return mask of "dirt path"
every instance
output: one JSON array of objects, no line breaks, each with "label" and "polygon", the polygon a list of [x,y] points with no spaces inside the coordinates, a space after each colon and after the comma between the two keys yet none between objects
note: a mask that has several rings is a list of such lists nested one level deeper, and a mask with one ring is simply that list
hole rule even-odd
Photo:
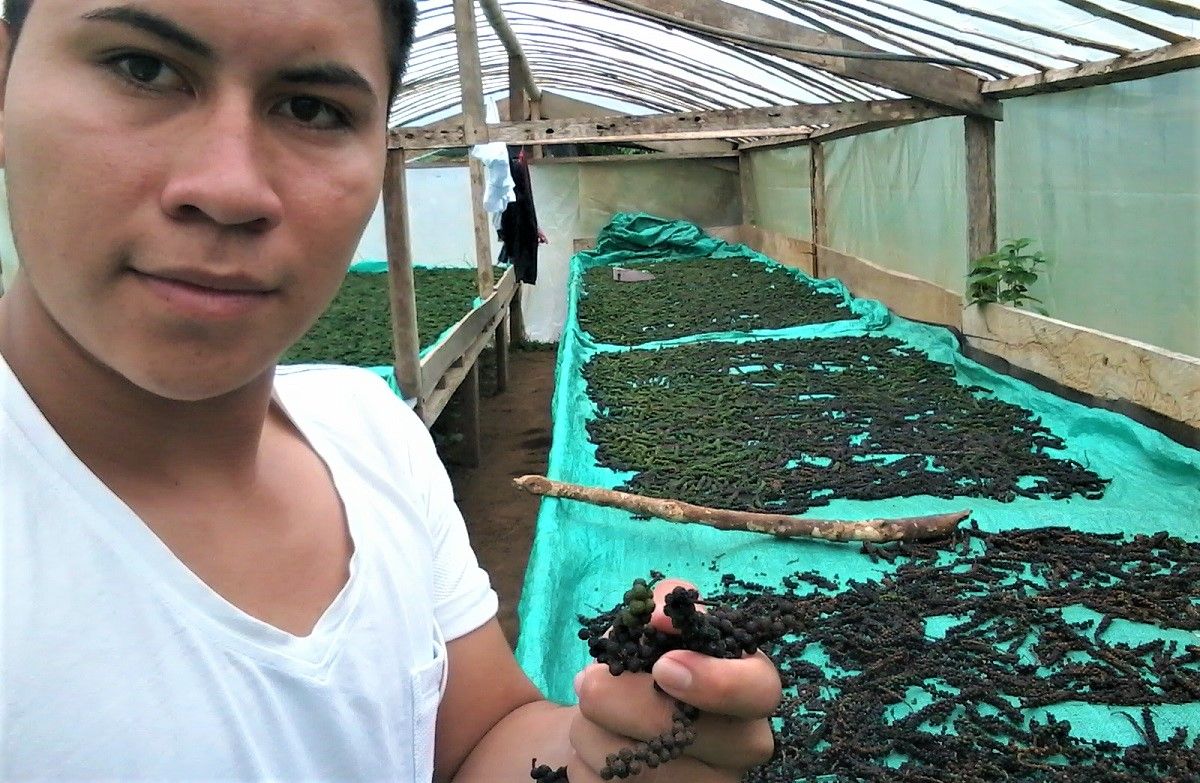
[{"label": "dirt path", "polygon": [[514,350],[510,354],[509,383],[506,393],[494,395],[494,370],[491,361],[481,361],[481,418],[482,464],[476,468],[448,466],[460,507],[466,520],[472,543],[500,598],[499,618],[509,642],[515,646],[518,628],[516,613],[540,500],[516,489],[511,482],[512,477],[530,473],[544,474],[551,435],[550,403],[554,387],[555,352]]}]

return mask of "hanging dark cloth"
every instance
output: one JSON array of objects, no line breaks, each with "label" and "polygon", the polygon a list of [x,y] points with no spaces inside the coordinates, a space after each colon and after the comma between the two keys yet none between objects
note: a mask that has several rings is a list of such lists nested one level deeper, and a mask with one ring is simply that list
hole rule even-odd
[{"label": "hanging dark cloth", "polygon": [[539,242],[539,231],[528,166],[523,148],[509,146],[509,167],[514,181],[516,200],[508,204],[502,214],[498,234],[502,245],[499,255],[499,262],[513,265],[519,282],[535,285],[537,277],[537,258]]}]

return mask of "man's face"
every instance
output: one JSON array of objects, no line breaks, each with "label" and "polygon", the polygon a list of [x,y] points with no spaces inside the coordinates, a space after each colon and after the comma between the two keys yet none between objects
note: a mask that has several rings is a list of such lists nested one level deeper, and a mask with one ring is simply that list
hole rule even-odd
[{"label": "man's face", "polygon": [[334,295],[379,194],[385,155],[385,111],[389,84],[378,0],[37,0],[28,17],[9,73],[3,105],[3,150],[15,238],[36,308],[92,357],[147,391],[177,400],[200,400],[227,393],[261,376],[285,348],[308,328]]}]

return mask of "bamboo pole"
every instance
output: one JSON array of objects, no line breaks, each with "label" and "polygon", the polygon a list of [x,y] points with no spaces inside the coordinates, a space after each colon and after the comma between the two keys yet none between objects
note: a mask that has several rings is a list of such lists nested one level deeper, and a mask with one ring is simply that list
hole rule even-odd
[{"label": "bamboo pole", "polygon": [[700,506],[677,500],[652,498],[618,491],[554,481],[543,476],[527,475],[514,479],[514,483],[523,490],[532,494],[573,500],[622,509],[672,522],[700,524],[719,529],[762,533],[782,538],[805,537],[831,541],[885,542],[935,539],[949,536],[970,514],[969,510],[945,514],[903,518],[875,519],[856,521],[812,519],[776,514],[749,512]]}]

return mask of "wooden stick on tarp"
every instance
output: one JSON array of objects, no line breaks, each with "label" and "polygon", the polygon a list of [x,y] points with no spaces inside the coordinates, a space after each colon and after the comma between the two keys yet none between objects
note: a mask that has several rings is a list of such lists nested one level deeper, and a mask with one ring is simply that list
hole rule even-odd
[{"label": "wooden stick on tarp", "polygon": [[913,517],[854,521],[801,518],[785,515],[720,509],[696,505],[677,500],[653,498],[619,491],[560,482],[536,475],[527,475],[514,479],[514,483],[523,490],[532,494],[574,500],[621,509],[674,522],[703,524],[717,529],[756,532],[784,538],[807,537],[831,541],[885,542],[935,539],[949,536],[960,523],[970,515],[969,510],[944,514]]}]

